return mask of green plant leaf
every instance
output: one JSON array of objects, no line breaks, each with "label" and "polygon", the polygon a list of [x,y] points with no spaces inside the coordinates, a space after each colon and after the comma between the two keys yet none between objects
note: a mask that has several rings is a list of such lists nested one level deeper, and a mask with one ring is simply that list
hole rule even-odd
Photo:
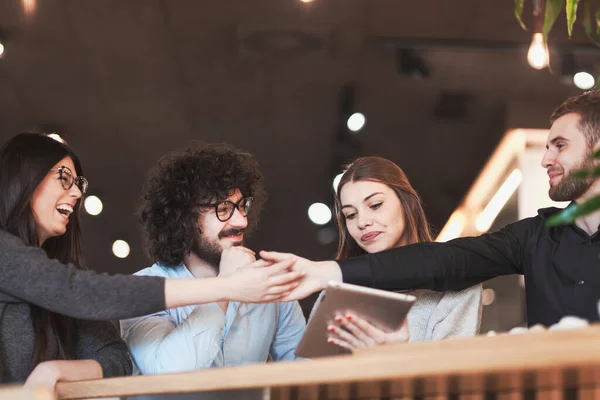
[{"label": "green plant leaf", "polygon": [[600,209],[600,195],[596,195],[596,196],[580,204],[575,204],[568,207],[556,214],[549,218],[546,222],[546,226],[555,226],[568,224],[573,223],[576,219],[591,213],[599,209]]},{"label": "green plant leaf", "polygon": [[542,32],[544,37],[544,41],[546,42],[549,34],[553,26],[561,12],[565,0],[546,0],[545,5],[544,20]]},{"label": "green plant leaf", "polygon": [[600,149],[595,151],[592,154],[592,158],[600,158]]},{"label": "green plant leaf", "polygon": [[[595,45],[600,47],[600,42],[596,39],[595,34],[596,29],[594,27],[597,23],[598,12],[600,12],[600,8],[596,13],[596,17],[595,18],[592,15],[591,4],[592,0],[583,0],[584,2],[583,7],[584,5],[584,10],[583,25],[586,33],[589,38]],[[598,81],[596,81],[596,85],[598,85]],[[594,18],[596,22],[593,22]]]},{"label": "green plant leaf", "polygon": [[566,0],[566,11],[567,21],[568,35],[570,39],[572,35],[572,33],[573,25],[576,20],[577,16],[577,9],[579,1],[580,0]]},{"label": "green plant leaf", "polygon": [[524,0],[515,0],[515,8],[514,10],[515,16],[521,27],[527,32],[527,28],[522,19],[523,10],[524,6]]},{"label": "green plant leaf", "polygon": [[597,166],[591,169],[584,169],[575,171],[571,174],[576,178],[580,179],[593,178],[600,177],[600,166]]}]

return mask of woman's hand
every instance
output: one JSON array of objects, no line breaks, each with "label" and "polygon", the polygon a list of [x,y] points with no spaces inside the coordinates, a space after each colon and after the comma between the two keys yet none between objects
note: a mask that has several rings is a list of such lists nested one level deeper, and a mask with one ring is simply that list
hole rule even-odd
[{"label": "woman's hand", "polygon": [[329,281],[342,281],[342,274],[339,265],[333,261],[329,261],[315,262],[292,254],[267,251],[261,251],[260,256],[265,260],[277,263],[292,259],[294,260],[292,267],[294,271],[304,272],[305,276],[298,286],[280,301],[290,301],[299,300],[326,288]]},{"label": "woman's hand", "polygon": [[344,316],[338,315],[335,319],[338,324],[332,324],[328,326],[328,342],[352,351],[357,348],[363,348],[372,347],[385,344],[408,342],[410,336],[406,320],[403,324],[400,329],[394,332],[385,332],[374,326],[364,319],[350,313]]},{"label": "woman's hand", "polygon": [[53,390],[60,377],[60,369],[56,361],[47,361],[41,363],[37,365],[28,377],[25,383],[25,387],[31,387],[35,388],[38,387],[49,388]]},{"label": "woman's hand", "polygon": [[301,284],[305,275],[305,271],[290,271],[295,259],[289,258],[282,261],[274,263],[263,260],[258,260],[244,267],[237,269],[233,274],[219,279],[226,279],[226,284],[229,294],[225,300],[252,303],[260,303],[280,301]]},{"label": "woman's hand", "polygon": [[75,381],[95,379],[99,379],[103,377],[103,373],[100,365],[97,361],[90,359],[85,360],[55,360],[42,362],[37,365],[26,380],[25,387],[39,387],[48,388],[54,390],[56,383],[60,381]]}]

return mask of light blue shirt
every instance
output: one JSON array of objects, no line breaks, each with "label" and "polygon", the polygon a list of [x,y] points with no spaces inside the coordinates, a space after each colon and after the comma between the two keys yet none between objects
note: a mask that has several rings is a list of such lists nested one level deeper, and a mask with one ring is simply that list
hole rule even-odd
[{"label": "light blue shirt", "polygon": [[[168,373],[215,367],[220,367],[265,362],[269,355],[275,361],[296,359],[294,353],[304,331],[306,323],[298,302],[259,304],[230,302],[225,314],[217,303],[180,307],[137,318],[121,320],[121,334],[128,346],[138,371],[144,374]],[[134,274],[168,278],[194,278],[184,265],[172,268],[156,264]]]}]

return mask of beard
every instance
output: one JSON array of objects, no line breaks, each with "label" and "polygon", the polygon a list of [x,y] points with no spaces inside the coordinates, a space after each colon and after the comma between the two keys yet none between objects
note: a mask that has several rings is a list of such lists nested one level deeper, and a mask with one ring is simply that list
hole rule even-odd
[{"label": "beard", "polygon": [[588,169],[593,167],[593,161],[590,161],[591,151],[588,151],[583,158],[583,161],[571,168],[568,174],[565,173],[563,168],[563,178],[559,183],[549,189],[549,197],[554,201],[574,201],[584,195],[589,189],[595,180],[592,178],[581,179],[573,176],[572,172],[582,169]]},{"label": "beard", "polygon": [[[217,239],[210,239],[206,237],[198,230],[197,236],[190,251],[213,268],[217,274],[220,272],[220,264],[223,247],[218,241],[224,237],[242,233],[246,230],[234,229],[230,229],[225,231],[220,232]],[[231,246],[241,246],[244,244],[242,240],[238,242],[233,242]]]}]

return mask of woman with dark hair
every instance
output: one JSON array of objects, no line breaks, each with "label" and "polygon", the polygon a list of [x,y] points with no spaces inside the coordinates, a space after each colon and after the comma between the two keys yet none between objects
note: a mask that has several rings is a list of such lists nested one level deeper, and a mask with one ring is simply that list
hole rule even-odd
[{"label": "woman with dark hair", "polygon": [[274,302],[297,286],[302,272],[285,272],[292,263],[288,261],[272,265],[263,261],[257,261],[229,276],[203,279],[171,279],[117,275],[99,275],[81,268],[81,235],[79,223],[79,201],[87,189],[87,180],[83,177],[80,161],[69,147],[45,135],[37,134],[20,134],[8,141],[0,152],[0,383],[25,381],[29,384],[52,386],[58,381],[90,379],[129,374],[132,368],[127,350],[115,326],[102,320],[134,317],[174,307],[226,300],[248,302]]},{"label": "woman with dark hair", "polygon": [[[432,241],[430,227],[424,212],[420,198],[409,182],[403,171],[392,161],[378,157],[364,157],[356,160],[348,166],[341,179],[335,194],[335,208],[339,237],[337,260],[378,252],[415,243]],[[426,341],[458,336],[473,336],[479,332],[481,313],[481,286],[477,285],[459,292],[437,292],[418,290],[409,293],[418,297],[407,317],[407,322],[398,332],[384,332],[351,312],[336,317],[336,323],[329,326],[329,342],[350,350],[359,347],[369,347],[374,345],[407,341]]]}]

